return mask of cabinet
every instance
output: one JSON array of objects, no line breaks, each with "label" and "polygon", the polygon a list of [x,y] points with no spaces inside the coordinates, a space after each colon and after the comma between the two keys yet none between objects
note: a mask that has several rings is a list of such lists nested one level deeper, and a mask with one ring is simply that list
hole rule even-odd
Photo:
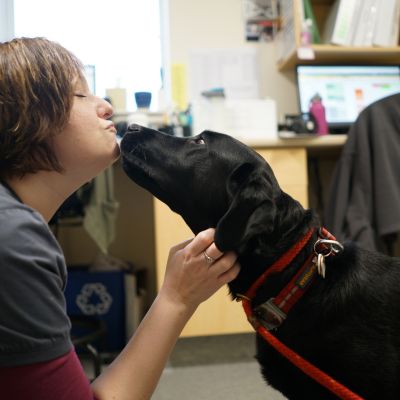
[{"label": "cabinet", "polygon": [[[341,46],[326,44],[313,44],[312,48],[315,54],[315,60],[300,60],[297,55],[297,50],[300,45],[301,21],[301,9],[303,2],[302,0],[290,0],[283,2],[287,4],[286,16],[282,22],[282,31],[279,40],[278,70],[283,71],[290,70],[297,64],[308,64],[312,63],[323,64],[373,64],[399,64],[400,60],[400,46],[390,47],[369,47]],[[311,0],[311,3],[319,31],[322,35],[329,12],[335,1],[333,0]]]}]

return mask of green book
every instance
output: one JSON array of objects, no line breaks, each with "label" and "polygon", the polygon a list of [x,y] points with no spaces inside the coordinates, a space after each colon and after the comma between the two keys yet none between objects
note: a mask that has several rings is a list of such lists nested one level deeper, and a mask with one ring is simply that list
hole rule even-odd
[{"label": "green book", "polygon": [[312,43],[316,44],[321,43],[321,40],[317,24],[316,23],[315,15],[314,15],[310,0],[303,0],[304,12],[304,18],[305,20],[310,19],[312,22],[311,29]]}]

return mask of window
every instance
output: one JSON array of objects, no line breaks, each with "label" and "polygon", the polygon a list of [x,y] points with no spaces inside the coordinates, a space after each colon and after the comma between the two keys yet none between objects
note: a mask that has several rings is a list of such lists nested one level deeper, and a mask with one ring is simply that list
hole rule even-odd
[{"label": "window", "polygon": [[161,83],[162,60],[160,30],[160,7],[159,0],[115,0],[111,1],[101,0],[70,0],[66,1],[42,0],[14,0],[15,36],[19,37],[24,36],[29,37],[42,36],[58,42],[71,51],[85,64],[95,66],[96,94],[101,97],[105,96],[106,88],[124,87],[127,91],[127,109],[132,111],[136,108],[134,100],[134,91],[151,91],[153,96],[151,109],[156,111],[158,101],[157,96]]}]

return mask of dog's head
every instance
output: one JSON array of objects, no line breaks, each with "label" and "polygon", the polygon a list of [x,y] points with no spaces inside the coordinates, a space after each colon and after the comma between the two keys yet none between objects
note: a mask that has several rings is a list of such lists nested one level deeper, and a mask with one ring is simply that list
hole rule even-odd
[{"label": "dog's head", "polygon": [[216,227],[215,243],[221,251],[236,250],[261,231],[265,234],[272,230],[276,213],[276,199],[282,193],[270,167],[259,154],[230,136],[209,131],[205,131],[195,137],[183,138],[175,137],[133,124],[125,134],[121,144],[123,169],[131,179],[154,195],[182,217],[194,233],[210,227]]}]

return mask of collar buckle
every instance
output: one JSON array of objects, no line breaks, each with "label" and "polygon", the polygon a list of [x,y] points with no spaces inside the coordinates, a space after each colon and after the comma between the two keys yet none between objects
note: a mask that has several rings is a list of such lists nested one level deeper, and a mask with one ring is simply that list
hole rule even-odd
[{"label": "collar buckle", "polygon": [[274,298],[270,298],[269,300],[261,304],[254,308],[254,313],[257,317],[260,324],[270,331],[276,329],[283,323],[287,316],[285,312],[281,309],[273,302]]}]

